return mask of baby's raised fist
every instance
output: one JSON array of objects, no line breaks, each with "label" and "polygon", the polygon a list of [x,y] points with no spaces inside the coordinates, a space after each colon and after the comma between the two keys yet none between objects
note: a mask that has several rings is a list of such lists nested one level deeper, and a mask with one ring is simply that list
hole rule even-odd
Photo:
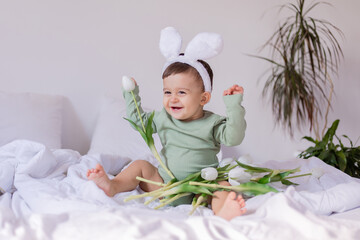
[{"label": "baby's raised fist", "polygon": [[223,96],[230,95],[239,94],[243,94],[244,90],[243,87],[240,86],[236,84],[234,85],[228,89],[223,92]]}]

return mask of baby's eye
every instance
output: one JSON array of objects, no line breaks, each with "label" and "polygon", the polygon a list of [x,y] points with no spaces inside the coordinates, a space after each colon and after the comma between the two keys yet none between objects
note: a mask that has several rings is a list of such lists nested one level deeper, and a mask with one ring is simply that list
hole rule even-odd
[{"label": "baby's eye", "polygon": [[179,91],[180,96],[181,95],[185,95],[187,93],[184,91]]},{"label": "baby's eye", "polygon": [[164,95],[170,95],[172,93],[169,91],[164,91]]}]

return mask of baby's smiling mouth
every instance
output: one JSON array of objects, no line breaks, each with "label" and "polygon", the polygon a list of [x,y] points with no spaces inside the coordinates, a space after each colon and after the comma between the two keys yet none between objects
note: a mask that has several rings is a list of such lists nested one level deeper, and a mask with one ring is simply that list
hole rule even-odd
[{"label": "baby's smiling mouth", "polygon": [[182,107],[171,107],[172,110],[176,111],[182,109]]}]

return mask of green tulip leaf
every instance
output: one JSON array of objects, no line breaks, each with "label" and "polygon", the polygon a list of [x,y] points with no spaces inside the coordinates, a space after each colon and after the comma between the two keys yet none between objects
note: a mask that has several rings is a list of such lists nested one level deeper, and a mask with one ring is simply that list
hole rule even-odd
[{"label": "green tulip leaf", "polygon": [[141,127],[137,126],[132,120],[125,118],[124,119],[128,121],[129,121],[132,126],[139,132],[146,143],[148,144],[148,139],[145,132],[143,131]]},{"label": "green tulip leaf", "polygon": [[296,183],[294,183],[286,179],[281,179],[281,183],[288,186],[291,185],[299,185]]},{"label": "green tulip leaf", "polygon": [[154,141],[152,136],[153,132],[152,124],[155,112],[156,111],[153,111],[148,119],[146,126],[146,135],[148,140],[149,138],[149,143],[151,142],[155,142]]},{"label": "green tulip leaf", "polygon": [[274,170],[267,168],[256,167],[248,165],[247,165],[238,161],[239,160],[235,160],[239,166],[245,169],[246,169],[250,172],[259,172],[257,173],[266,172],[271,172]]},{"label": "green tulip leaf", "polygon": [[279,191],[274,188],[266,184],[262,184],[254,182],[247,182],[249,183],[244,183],[237,186],[234,186],[234,190],[235,189],[239,192],[241,192],[249,196],[254,196],[267,193],[269,192],[273,192],[277,193]]}]

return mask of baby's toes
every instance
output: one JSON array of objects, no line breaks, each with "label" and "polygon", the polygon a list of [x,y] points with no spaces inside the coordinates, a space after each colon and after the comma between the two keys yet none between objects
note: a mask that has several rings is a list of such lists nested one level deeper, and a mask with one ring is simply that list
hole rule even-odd
[{"label": "baby's toes", "polygon": [[236,200],[237,197],[235,192],[230,192],[228,198],[232,200]]},{"label": "baby's toes", "polygon": [[241,199],[238,200],[239,205],[242,207],[246,206],[245,205],[245,200],[241,198]]},{"label": "baby's toes", "polygon": [[94,169],[89,169],[87,173],[87,177],[88,177],[92,175],[93,175],[93,174],[98,172],[98,170]]},{"label": "baby's toes", "polygon": [[246,213],[247,209],[246,211],[246,208],[242,208],[240,211],[240,215],[244,215],[242,214]]}]

